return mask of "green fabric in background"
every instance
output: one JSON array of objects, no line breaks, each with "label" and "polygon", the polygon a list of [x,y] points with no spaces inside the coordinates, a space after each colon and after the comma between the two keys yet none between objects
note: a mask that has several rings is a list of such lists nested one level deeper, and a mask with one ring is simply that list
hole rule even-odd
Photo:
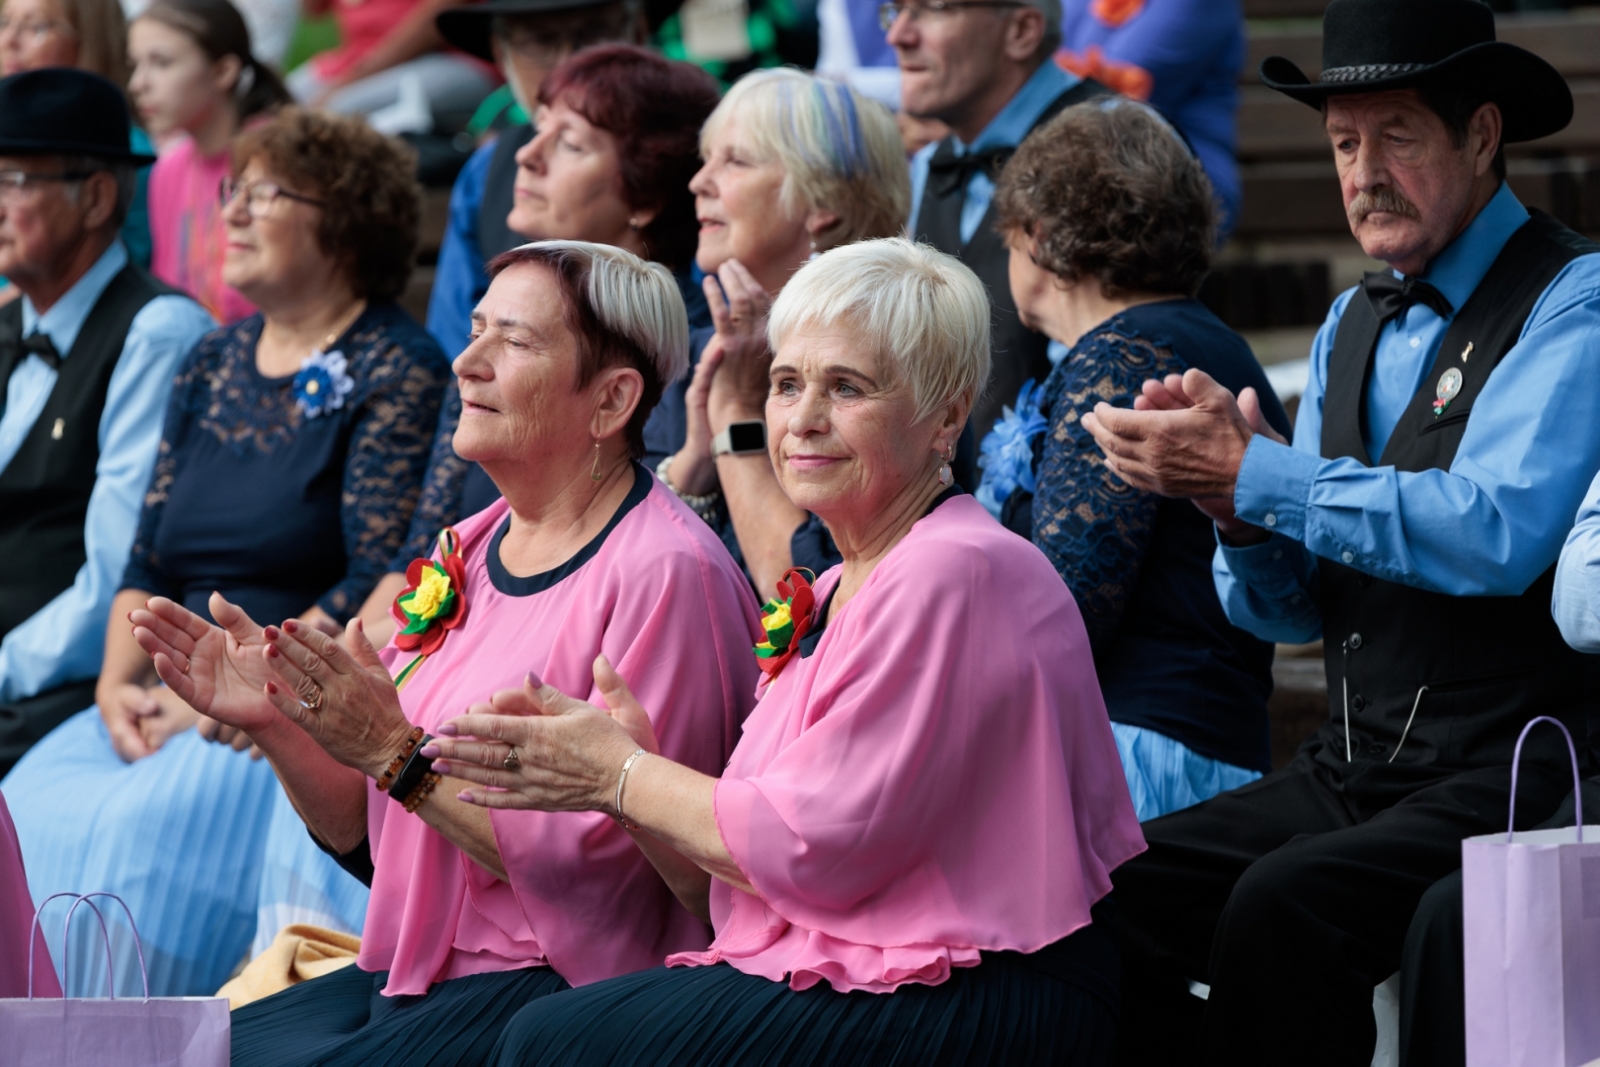
[{"label": "green fabric in background", "polygon": [[291,71],[316,54],[336,48],[340,42],[340,35],[335,19],[329,15],[313,18],[301,17],[296,27],[284,61],[284,72]]}]

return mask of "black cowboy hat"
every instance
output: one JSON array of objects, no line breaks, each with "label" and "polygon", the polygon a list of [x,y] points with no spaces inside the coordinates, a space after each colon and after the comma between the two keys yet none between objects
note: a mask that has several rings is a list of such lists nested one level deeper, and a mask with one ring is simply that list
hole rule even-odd
[{"label": "black cowboy hat", "polygon": [[1329,96],[1407,89],[1428,85],[1467,87],[1498,105],[1503,115],[1505,142],[1527,141],[1553,134],[1567,126],[1573,115],[1573,98],[1565,80],[1549,63],[1523,48],[1495,40],[1494,14],[1482,0],[1333,0],[1325,10],[1321,75],[1314,83],[1289,58],[1270,56],[1261,63],[1260,76],[1264,85],[1319,109]]},{"label": "black cowboy hat", "polygon": [[547,14],[607,6],[616,0],[484,0],[441,11],[435,18],[436,28],[449,44],[473,56],[493,62],[491,43],[494,16]]},{"label": "black cowboy hat", "polygon": [[126,99],[116,84],[98,75],[71,68],[46,68],[20,73],[0,79],[0,156],[32,156],[49,155],[88,156],[142,166],[155,162],[155,157],[130,151],[130,119]]}]

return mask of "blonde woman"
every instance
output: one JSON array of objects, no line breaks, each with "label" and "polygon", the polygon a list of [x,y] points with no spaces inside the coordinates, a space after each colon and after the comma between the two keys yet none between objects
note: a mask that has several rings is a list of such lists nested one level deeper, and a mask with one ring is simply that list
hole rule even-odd
[{"label": "blonde woman", "polygon": [[792,274],[816,253],[864,239],[899,235],[911,196],[908,169],[895,120],[884,106],[843,85],[791,70],[753,72],[736,83],[707,121],[702,134],[703,166],[690,183],[700,227],[697,263],[710,276],[704,281],[714,328],[692,334],[692,357],[698,362],[693,381],[669,394],[647,431],[646,446],[658,475],[719,530],[764,597],[791,565],[802,564],[819,573],[839,558],[822,525],[783,495],[766,454],[761,423],[771,357],[765,338],[766,311]]}]

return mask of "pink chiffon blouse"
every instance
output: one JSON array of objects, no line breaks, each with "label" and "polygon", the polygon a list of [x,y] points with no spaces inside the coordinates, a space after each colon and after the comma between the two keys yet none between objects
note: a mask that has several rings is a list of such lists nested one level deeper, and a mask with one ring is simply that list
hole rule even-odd
[{"label": "pink chiffon blouse", "polygon": [[[592,681],[592,660],[603,651],[650,712],[663,755],[712,775],[720,773],[754,698],[757,669],[750,651],[760,627],[749,585],[709,527],[640,467],[636,484],[609,527],[568,563],[543,575],[515,579],[491,562],[510,511],[504,499],[457,525],[465,555],[467,615],[400,691],[407,720],[429,731],[500,689],[519,687],[530,669],[556,688],[605,706]],[[373,791],[368,794],[368,831],[375,873],[358,963],[364,971],[389,971],[385,995],[422,994],[436,981],[546,964],[575,986],[654,966],[669,953],[706,947],[706,927],[681,906],[626,832],[605,814],[493,810],[489,817],[509,881],[496,878],[399,803]],[[389,644],[381,657],[395,675],[415,657]]]},{"label": "pink chiffon blouse", "polygon": [[[783,980],[799,991],[826,980],[837,991],[888,992],[908,983],[939,984],[954,967],[974,966],[983,950],[1037,951],[1090,923],[1089,907],[1110,890],[1109,872],[1144,849],[1076,603],[1047,560],[1033,545],[1000,527],[971,496],[957,496],[936,507],[877,565],[856,595],[829,620],[811,656],[792,658],[767,686],[713,795],[721,838],[758,897],[713,880],[711,908],[716,937],[708,950],[677,954],[669,965],[727,962],[744,973]],[[819,606],[838,583],[837,567],[817,582]]]}]

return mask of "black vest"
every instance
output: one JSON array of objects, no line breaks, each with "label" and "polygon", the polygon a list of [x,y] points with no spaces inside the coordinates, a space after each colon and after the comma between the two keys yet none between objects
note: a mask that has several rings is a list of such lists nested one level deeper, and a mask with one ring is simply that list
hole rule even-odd
[{"label": "black vest", "polygon": [[[992,202],[969,244],[961,242],[960,218],[966,190],[960,187],[943,196],[936,194],[931,183],[925,188],[915,223],[915,238],[962,260],[987,286],[993,312],[991,349],[994,356],[989,381],[976,403],[969,423],[980,443],[1005,406],[1013,403],[1022,385],[1030,379],[1043,382],[1052,368],[1047,356],[1048,338],[1021,325],[1009,288],[1009,251],[995,228],[997,208]],[[1037,129],[1065,108],[1111,91],[1093,80],[1084,80],[1054,99],[1032,128]],[[947,138],[938,145],[930,162],[938,163],[955,158],[954,138]]]},{"label": "black vest", "polygon": [[[1600,676],[1600,657],[1578,654],[1564,642],[1551,616],[1553,565],[1520,596],[1452,596],[1433,593],[1366,575],[1332,559],[1318,559],[1331,720],[1318,735],[1318,758],[1337,766],[1346,762],[1345,705],[1348,698],[1349,752],[1355,761],[1388,761],[1462,769],[1509,764],[1517,734],[1532,716],[1544,714],[1561,719],[1581,740]],[[1405,473],[1450,467],[1478,396],[1486,388],[1519,389],[1517,380],[1489,381],[1491,373],[1517,340],[1538,298],[1563,267],[1578,256],[1600,251],[1599,247],[1537,211],[1511,238],[1448,328],[1431,370],[1398,422],[1378,462]],[[1364,294],[1356,293],[1340,320],[1330,357],[1321,446],[1324,458],[1351,457],[1371,467],[1363,442],[1366,392],[1380,326]],[[1527,743],[1528,756],[1565,759],[1564,742],[1551,731],[1534,731]],[[1440,415],[1434,412],[1437,384],[1451,367],[1463,375],[1460,391]]]},{"label": "black vest", "polygon": [[497,255],[526,243],[528,239],[508,229],[507,219],[514,203],[514,184],[517,171],[516,153],[535,136],[532,124],[524,124],[504,130],[496,141],[486,175],[478,216],[478,243],[482,261],[486,264]]},{"label": "black vest", "polygon": [[[128,330],[136,314],[154,297],[174,292],[131,263],[114,277],[91,310],[67,357],[62,360],[57,380],[40,415],[0,475],[0,560],[6,560],[5,595],[0,598],[0,635],[6,634],[70,586],[85,560],[84,525],[99,456],[98,431],[110,379],[121,355]],[[20,344],[22,324],[21,299],[0,309],[0,405],[4,404],[4,386],[24,357]]]}]

